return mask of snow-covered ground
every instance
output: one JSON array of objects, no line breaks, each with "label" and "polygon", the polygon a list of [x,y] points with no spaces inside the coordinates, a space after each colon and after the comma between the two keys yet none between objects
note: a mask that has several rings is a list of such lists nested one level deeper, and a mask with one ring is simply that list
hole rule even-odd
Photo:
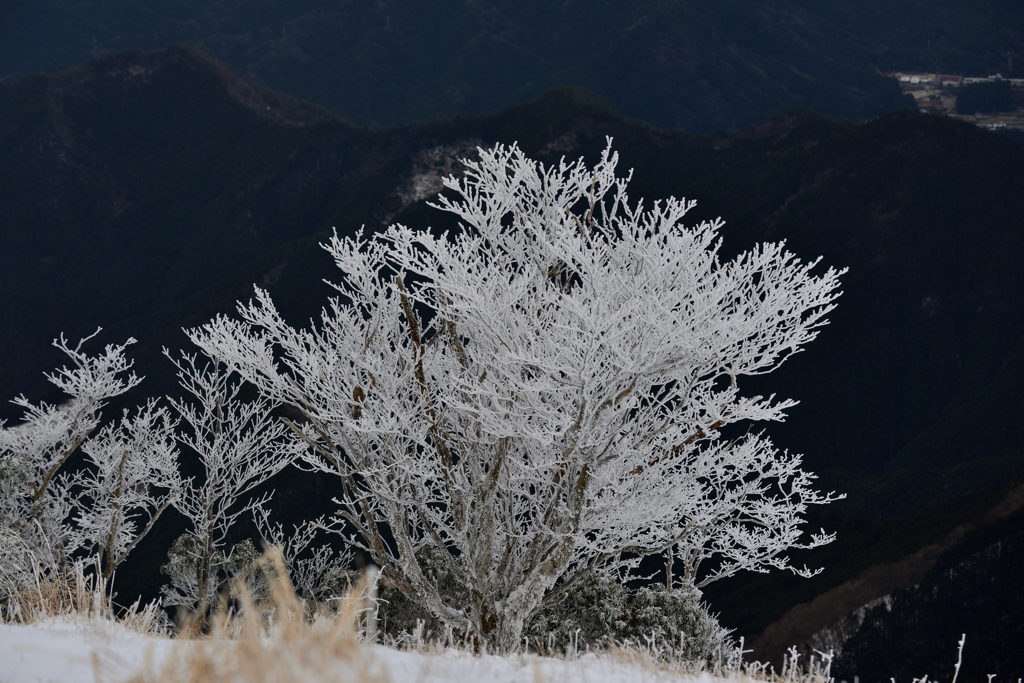
[{"label": "snow-covered ground", "polygon": [[52,682],[71,683],[120,680],[139,669],[147,652],[152,659],[162,661],[176,644],[170,639],[142,635],[128,630],[115,623],[95,620],[76,620],[54,619],[29,626],[6,624],[0,624],[0,680],[4,683]]},{"label": "snow-covered ground", "polygon": [[[52,620],[29,626],[0,624],[0,683],[50,682],[73,683],[113,682],[125,679],[144,668],[154,672],[173,662],[191,642],[136,634],[112,622]],[[724,680],[707,675],[681,676],[621,657],[606,655],[587,655],[570,660],[523,656],[477,656],[453,650],[438,655],[399,651],[381,646],[371,646],[362,650],[384,681],[432,683],[516,683],[520,682],[571,683],[667,683],[671,681],[687,681],[693,683],[713,683]],[[351,668],[339,661],[338,680],[350,681]]]}]

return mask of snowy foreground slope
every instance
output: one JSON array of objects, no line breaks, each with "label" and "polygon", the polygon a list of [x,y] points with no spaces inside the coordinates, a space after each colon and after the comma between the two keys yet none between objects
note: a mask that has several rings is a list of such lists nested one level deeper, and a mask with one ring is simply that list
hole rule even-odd
[{"label": "snowy foreground slope", "polygon": [[[161,680],[160,673],[197,642],[141,635],[109,622],[81,622],[53,620],[30,626],[0,624],[0,683],[55,682],[68,683]],[[571,660],[524,656],[475,656],[456,651],[433,655],[399,651],[381,646],[361,647],[363,661],[357,666],[350,661],[338,660],[336,681],[445,682],[489,683],[548,682],[587,683],[688,681],[694,683],[710,683],[727,680],[708,675],[684,676],[657,669],[642,662],[606,655],[587,655]],[[150,676],[135,677],[141,672],[150,672]]]}]

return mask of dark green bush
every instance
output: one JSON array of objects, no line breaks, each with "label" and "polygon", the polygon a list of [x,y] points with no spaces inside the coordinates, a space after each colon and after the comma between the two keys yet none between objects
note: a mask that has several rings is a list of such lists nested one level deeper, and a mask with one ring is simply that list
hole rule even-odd
[{"label": "dark green bush", "polygon": [[[536,614],[528,624],[524,634],[529,640],[531,651],[564,652],[567,648],[599,650],[617,644],[652,649],[661,654],[706,664],[709,668],[731,664],[736,655],[736,647],[729,635],[701,601],[701,591],[691,586],[669,590],[661,584],[629,590],[612,575],[589,574],[580,578],[564,592],[560,601]],[[444,626],[423,608],[408,598],[390,582],[385,573],[378,583],[378,621],[380,632],[393,643],[415,639],[414,634],[426,641],[444,639]],[[453,597],[467,590],[457,579],[443,570],[435,548],[420,550],[418,557],[425,574],[436,583],[442,594]]]},{"label": "dark green bush", "polygon": [[1004,112],[1012,109],[1013,92],[1009,81],[997,81],[996,82],[974,83],[962,87],[957,95],[956,110],[958,114],[966,114]]},{"label": "dark green bush", "polygon": [[654,649],[658,652],[690,661],[704,662],[709,668],[731,664],[736,655],[736,648],[729,635],[702,603],[700,591],[691,585],[669,590],[660,584],[632,590],[625,587],[613,576],[590,574],[580,579],[568,589],[559,603],[542,611],[530,623],[526,631],[532,641],[544,647],[552,639],[563,648],[569,644],[578,649],[601,649],[615,643]]}]

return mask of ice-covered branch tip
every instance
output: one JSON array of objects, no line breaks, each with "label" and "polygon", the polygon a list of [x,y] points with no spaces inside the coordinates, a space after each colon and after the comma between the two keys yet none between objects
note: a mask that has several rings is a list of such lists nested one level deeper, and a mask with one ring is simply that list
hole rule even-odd
[{"label": "ice-covered branch tip", "polygon": [[[743,377],[770,372],[815,337],[835,304],[841,271],[801,261],[779,243],[759,244],[729,261],[719,257],[721,219],[685,226],[693,201],[671,198],[646,207],[630,204],[610,142],[595,167],[564,160],[549,168],[530,160],[514,145],[482,150],[461,178],[449,177],[434,207],[459,217],[459,234],[432,234],[394,225],[374,236],[334,237],[325,246],[340,270],[339,297],[331,300],[318,326],[300,331],[285,323],[265,291],[240,309],[241,322],[220,317],[192,334],[195,342],[236,369],[269,397],[300,410],[309,466],[338,475],[339,516],[396,586],[453,629],[505,649],[517,646],[523,625],[548,594],[588,570],[630,572],[644,555],[671,552],[687,582],[699,584],[745,570],[788,569],[805,576],[812,572],[789,564],[786,549],[828,543],[827,533],[805,539],[799,527],[807,506],[836,499],[816,492],[798,457],[781,452],[756,432],[730,442],[720,434],[736,422],[781,420],[792,401],[742,394]],[[444,593],[421,560],[428,552],[460,589]]]}]

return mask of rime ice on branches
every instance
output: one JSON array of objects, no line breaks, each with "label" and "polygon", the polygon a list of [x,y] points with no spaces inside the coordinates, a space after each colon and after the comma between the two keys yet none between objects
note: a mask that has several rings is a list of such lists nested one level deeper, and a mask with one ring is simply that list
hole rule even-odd
[{"label": "rime ice on branches", "polygon": [[[718,258],[720,220],[687,227],[682,221],[695,202],[671,198],[647,207],[629,203],[610,143],[595,168],[564,161],[549,169],[526,158],[515,146],[481,150],[462,178],[448,177],[436,207],[460,217],[460,233],[435,235],[394,225],[373,237],[333,238],[326,247],[342,274],[319,326],[302,330],[285,324],[265,290],[240,309],[242,322],[220,317],[192,334],[195,342],[234,367],[268,396],[296,407],[305,419],[293,426],[312,447],[307,464],[338,476],[338,529],[349,529],[397,587],[454,630],[500,650],[517,647],[526,620],[578,577],[595,570],[627,574],[647,554],[673,555],[684,570],[677,580],[698,586],[741,570],[789,569],[805,577],[812,571],[791,566],[786,549],[815,547],[833,539],[825,533],[805,537],[799,529],[806,506],[836,499],[815,491],[797,456],[780,452],[758,433],[727,441],[721,430],[732,423],[782,419],[793,401],[741,394],[742,378],[770,372],[814,338],[839,294],[837,270],[811,274],[818,262],[803,263],[779,244],[761,244],[729,261]],[[441,592],[420,563],[429,555],[462,584],[459,591]]]},{"label": "rime ice on branches", "polygon": [[[102,353],[91,357],[81,349],[98,331],[71,348],[63,336],[53,344],[70,358],[71,366],[45,376],[68,397],[61,405],[33,404],[22,395],[12,401],[26,412],[21,424],[0,430],[0,529],[6,537],[19,539],[19,543],[40,565],[32,572],[27,564],[11,574],[1,567],[0,588],[7,593],[18,590],[17,583],[37,570],[48,576],[68,570],[71,562],[94,559],[108,581],[117,567],[153,527],[158,518],[178,496],[183,485],[178,468],[177,452],[172,435],[174,424],[165,410],[151,400],[133,416],[127,410],[119,423],[110,423],[96,434],[106,402],[136,386],[142,380],[133,373],[124,350],[136,340],[128,339],[123,345],[107,345]],[[70,470],[64,466],[79,449],[84,453],[85,467]]]},{"label": "rime ice on branches", "polygon": [[257,488],[292,462],[303,444],[289,433],[287,428],[273,416],[274,403],[260,396],[251,402],[239,399],[243,383],[215,355],[199,360],[195,355],[183,354],[178,360],[165,348],[164,353],[177,368],[179,381],[188,396],[170,401],[186,427],[176,435],[180,443],[197,456],[203,475],[201,481],[189,481],[173,505],[189,522],[189,529],[172,545],[169,562],[162,569],[171,577],[171,583],[163,587],[164,603],[202,611],[217,605],[217,594],[224,580],[253,563],[258,554],[248,540],[229,548],[229,531],[239,517],[246,516],[269,500],[271,493],[246,499]]}]

